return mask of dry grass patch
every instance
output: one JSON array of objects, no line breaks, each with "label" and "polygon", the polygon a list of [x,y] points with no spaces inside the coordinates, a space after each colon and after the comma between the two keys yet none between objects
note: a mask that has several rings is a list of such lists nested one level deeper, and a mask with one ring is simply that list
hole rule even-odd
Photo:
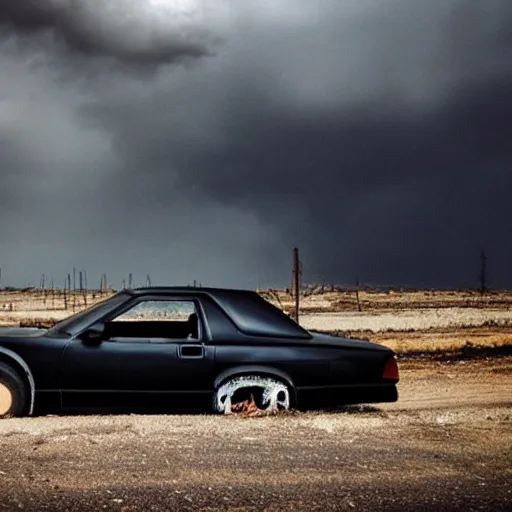
[{"label": "dry grass patch", "polygon": [[[471,329],[459,331],[444,331],[390,332],[376,333],[364,331],[345,333],[347,337],[354,339],[361,339],[387,346],[399,354],[410,354],[421,353],[430,354],[485,350],[512,351],[512,331],[483,328],[481,329]],[[343,333],[335,333],[341,335]]]},{"label": "dry grass patch", "polygon": [[380,343],[390,348],[399,354],[422,353],[436,353],[457,352],[469,349],[492,349],[508,347],[512,348],[512,339],[508,337],[492,336],[488,338],[481,338],[472,341],[465,338],[450,337],[444,338],[431,338],[427,337],[415,342],[393,339],[383,339]]}]

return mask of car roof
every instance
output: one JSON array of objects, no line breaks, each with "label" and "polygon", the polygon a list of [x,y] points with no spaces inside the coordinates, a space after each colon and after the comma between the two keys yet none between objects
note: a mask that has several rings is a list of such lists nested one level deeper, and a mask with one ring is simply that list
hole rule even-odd
[{"label": "car roof", "polygon": [[288,316],[280,309],[269,302],[254,290],[223,288],[195,287],[190,286],[168,287],[152,287],[123,290],[134,296],[177,294],[201,294],[208,295],[225,313],[241,332],[249,335],[294,338],[311,338],[311,334]]},{"label": "car roof", "polygon": [[123,289],[124,292],[134,295],[138,295],[174,293],[189,292],[193,291],[196,292],[202,292],[214,295],[218,293],[232,292],[233,293],[246,293],[257,294],[257,292],[253,290],[216,287],[205,287],[183,286],[154,286],[152,287],[145,287],[130,289]]}]

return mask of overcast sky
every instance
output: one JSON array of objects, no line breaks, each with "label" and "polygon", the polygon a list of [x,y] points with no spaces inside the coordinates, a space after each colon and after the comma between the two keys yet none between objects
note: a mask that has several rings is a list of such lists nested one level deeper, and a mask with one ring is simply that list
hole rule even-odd
[{"label": "overcast sky", "polygon": [[480,249],[489,256],[489,281],[493,287],[512,287],[512,4],[510,0],[125,0],[0,0],[0,263],[3,285],[37,285],[43,273],[59,286],[72,268],[87,269],[90,285],[97,285],[103,272],[116,287],[133,272],[135,285],[143,285],[149,273],[154,284],[189,284],[195,279],[205,285],[251,288],[289,286],[293,246],[300,247],[305,281],[353,284],[358,276],[362,283],[426,287],[464,287],[477,285]]}]

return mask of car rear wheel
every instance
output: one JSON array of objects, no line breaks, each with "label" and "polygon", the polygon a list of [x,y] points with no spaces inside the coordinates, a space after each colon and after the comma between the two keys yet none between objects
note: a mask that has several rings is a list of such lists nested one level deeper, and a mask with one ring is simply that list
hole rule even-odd
[{"label": "car rear wheel", "polygon": [[240,413],[252,414],[261,413],[272,413],[289,410],[291,406],[291,395],[290,388],[281,381],[268,377],[256,375],[244,375],[230,378],[222,383],[216,391],[214,398],[214,412],[225,414]]},{"label": "car rear wheel", "polygon": [[18,375],[16,371],[9,366],[3,363],[0,363],[0,419],[19,416],[23,415],[24,406],[26,401],[26,396],[25,387],[22,380]]}]

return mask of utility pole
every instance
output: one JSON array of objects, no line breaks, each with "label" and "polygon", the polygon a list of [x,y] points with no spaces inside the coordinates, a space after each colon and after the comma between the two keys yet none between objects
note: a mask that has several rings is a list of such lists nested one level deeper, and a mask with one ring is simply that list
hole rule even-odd
[{"label": "utility pole", "polygon": [[294,248],[293,266],[292,293],[295,297],[295,307],[294,318],[297,323],[299,323],[300,294],[300,278],[302,274],[298,248]]},{"label": "utility pole", "polygon": [[359,291],[360,284],[359,282],[359,278],[357,278],[356,281],[356,298],[358,310],[360,313],[362,310],[360,302]]},{"label": "utility pole", "polygon": [[481,296],[485,294],[487,290],[487,259],[488,259],[484,251],[482,249],[480,256],[481,261],[480,280],[480,290]]},{"label": "utility pole", "polygon": [[80,287],[81,291],[83,294],[84,306],[87,306],[87,275],[85,270],[82,272],[81,270],[80,275]]},{"label": "utility pole", "polygon": [[45,307],[46,305],[46,295],[45,286],[46,288],[45,281],[45,274],[43,273],[41,280],[41,286],[43,297],[43,303]]},{"label": "utility pole", "polygon": [[101,278],[100,287],[100,292],[104,293],[103,292],[108,288],[107,278],[107,274],[103,274]]}]

